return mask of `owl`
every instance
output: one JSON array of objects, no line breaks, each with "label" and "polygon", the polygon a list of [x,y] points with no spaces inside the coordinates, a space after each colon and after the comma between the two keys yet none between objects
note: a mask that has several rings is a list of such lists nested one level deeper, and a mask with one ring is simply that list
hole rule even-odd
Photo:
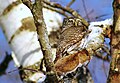
[{"label": "owl", "polygon": [[81,22],[81,19],[73,17],[68,17],[70,18],[64,18],[62,28],[58,42],[58,46],[57,49],[55,62],[59,59],[64,56],[68,56],[66,55],[70,54],[75,51],[74,49],[79,45],[80,45],[82,38],[84,37],[87,30],[86,26]]}]

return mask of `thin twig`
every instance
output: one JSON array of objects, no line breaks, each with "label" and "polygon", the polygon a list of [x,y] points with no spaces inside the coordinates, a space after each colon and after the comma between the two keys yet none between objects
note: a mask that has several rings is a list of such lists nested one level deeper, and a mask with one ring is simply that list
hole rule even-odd
[{"label": "thin twig", "polygon": [[22,2],[32,10],[33,5],[31,1],[32,0],[21,0]]},{"label": "thin twig", "polygon": [[51,2],[51,3],[47,1],[44,1],[44,3],[54,8],[57,8],[62,10],[70,14],[74,17],[76,17],[80,18],[85,26],[88,26],[89,25],[87,21],[80,16],[77,12],[72,9],[68,7],[64,8],[66,7],[63,7],[59,4]]},{"label": "thin twig", "polygon": [[87,10],[85,3],[85,2],[86,1],[82,0],[84,11],[85,9],[86,16],[88,20],[89,22],[90,20]]},{"label": "thin twig", "polygon": [[55,11],[56,12],[66,17],[69,17],[65,12],[54,8],[50,7],[44,5],[43,7],[49,10]]},{"label": "thin twig", "polygon": [[104,14],[102,15],[96,16],[95,19],[99,19],[105,16],[108,16],[110,14]]},{"label": "thin twig", "polygon": [[66,7],[70,7],[75,1],[76,0],[71,0]]},{"label": "thin twig", "polygon": [[[90,15],[95,11],[93,9],[87,14]],[[87,19],[87,16],[82,17],[86,19]]]},{"label": "thin twig", "polygon": [[[43,5],[44,8],[54,11],[66,17],[69,17],[64,11],[55,9],[56,8],[49,7],[45,5]],[[32,2],[29,0],[22,0],[22,2],[32,10],[33,6]]]}]

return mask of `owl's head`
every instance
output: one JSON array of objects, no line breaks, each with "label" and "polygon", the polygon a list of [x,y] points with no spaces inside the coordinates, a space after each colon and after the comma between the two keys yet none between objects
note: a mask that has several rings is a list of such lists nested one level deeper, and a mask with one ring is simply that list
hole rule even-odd
[{"label": "owl's head", "polygon": [[62,28],[77,27],[82,26],[82,23],[80,18],[72,17],[68,17],[70,18],[64,18]]}]

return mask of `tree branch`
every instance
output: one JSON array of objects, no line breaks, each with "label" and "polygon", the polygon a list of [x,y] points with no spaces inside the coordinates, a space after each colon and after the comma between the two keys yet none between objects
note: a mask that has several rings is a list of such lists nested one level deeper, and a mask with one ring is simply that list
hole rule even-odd
[{"label": "tree branch", "polygon": [[66,7],[70,7],[75,1],[76,0],[71,0]]},{"label": "tree branch", "polygon": [[43,0],[36,0],[34,4],[32,5],[29,0],[22,0],[27,2],[27,4],[26,4],[31,10],[31,11],[33,14],[34,19],[37,30],[37,32],[39,36],[39,42],[41,46],[42,51],[44,56],[45,61],[45,65],[47,74],[47,80],[51,83],[56,83],[58,81],[56,72],[54,67],[54,63],[52,62],[52,58],[51,47],[49,43],[49,41],[46,27],[43,17],[43,11],[42,13],[43,3],[42,4]]},{"label": "tree branch", "polygon": [[1,69],[0,75],[5,74],[5,72],[9,64],[9,63],[12,59],[11,55],[6,52],[6,57],[5,58],[0,65],[0,69]]},{"label": "tree branch", "polygon": [[58,10],[54,8],[46,6],[42,6],[45,8],[56,12],[66,17],[69,17],[64,11]]},{"label": "tree branch", "polygon": [[44,3],[54,8],[57,8],[63,10],[63,11],[68,13],[72,15],[73,17],[77,17],[81,19],[84,25],[87,26],[89,25],[87,21],[80,16],[77,12],[72,9],[68,7],[66,7],[66,8],[61,6],[60,4],[54,3],[50,2],[52,3],[45,1],[44,2]]},{"label": "tree branch", "polygon": [[26,6],[30,8],[31,11],[33,6],[33,5],[31,1],[32,0],[22,0],[22,1]]},{"label": "tree branch", "polygon": [[85,6],[85,2],[86,1],[82,0],[84,11],[85,9],[86,16],[88,20],[89,22],[90,20],[89,15],[87,11],[86,4]]},{"label": "tree branch", "polygon": [[119,83],[120,81],[120,0],[114,0],[113,4],[114,14],[114,18],[113,16],[114,19],[112,32],[111,35],[112,33],[111,44],[111,49],[112,61],[111,62],[109,75],[108,80],[107,82],[110,83]]}]

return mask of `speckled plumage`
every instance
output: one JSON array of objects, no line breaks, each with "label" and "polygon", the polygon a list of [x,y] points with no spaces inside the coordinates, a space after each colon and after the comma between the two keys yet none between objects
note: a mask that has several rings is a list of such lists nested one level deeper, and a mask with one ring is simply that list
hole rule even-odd
[{"label": "speckled plumage", "polygon": [[82,24],[80,19],[79,18],[75,18],[71,17],[70,18],[66,18],[64,19],[62,29],[58,43],[57,52],[56,56],[57,58],[56,57],[57,61],[59,58],[64,56],[65,55],[69,54],[68,51],[68,50],[72,51],[74,48],[80,44],[82,39],[84,36],[86,32],[86,26],[85,26]]}]

